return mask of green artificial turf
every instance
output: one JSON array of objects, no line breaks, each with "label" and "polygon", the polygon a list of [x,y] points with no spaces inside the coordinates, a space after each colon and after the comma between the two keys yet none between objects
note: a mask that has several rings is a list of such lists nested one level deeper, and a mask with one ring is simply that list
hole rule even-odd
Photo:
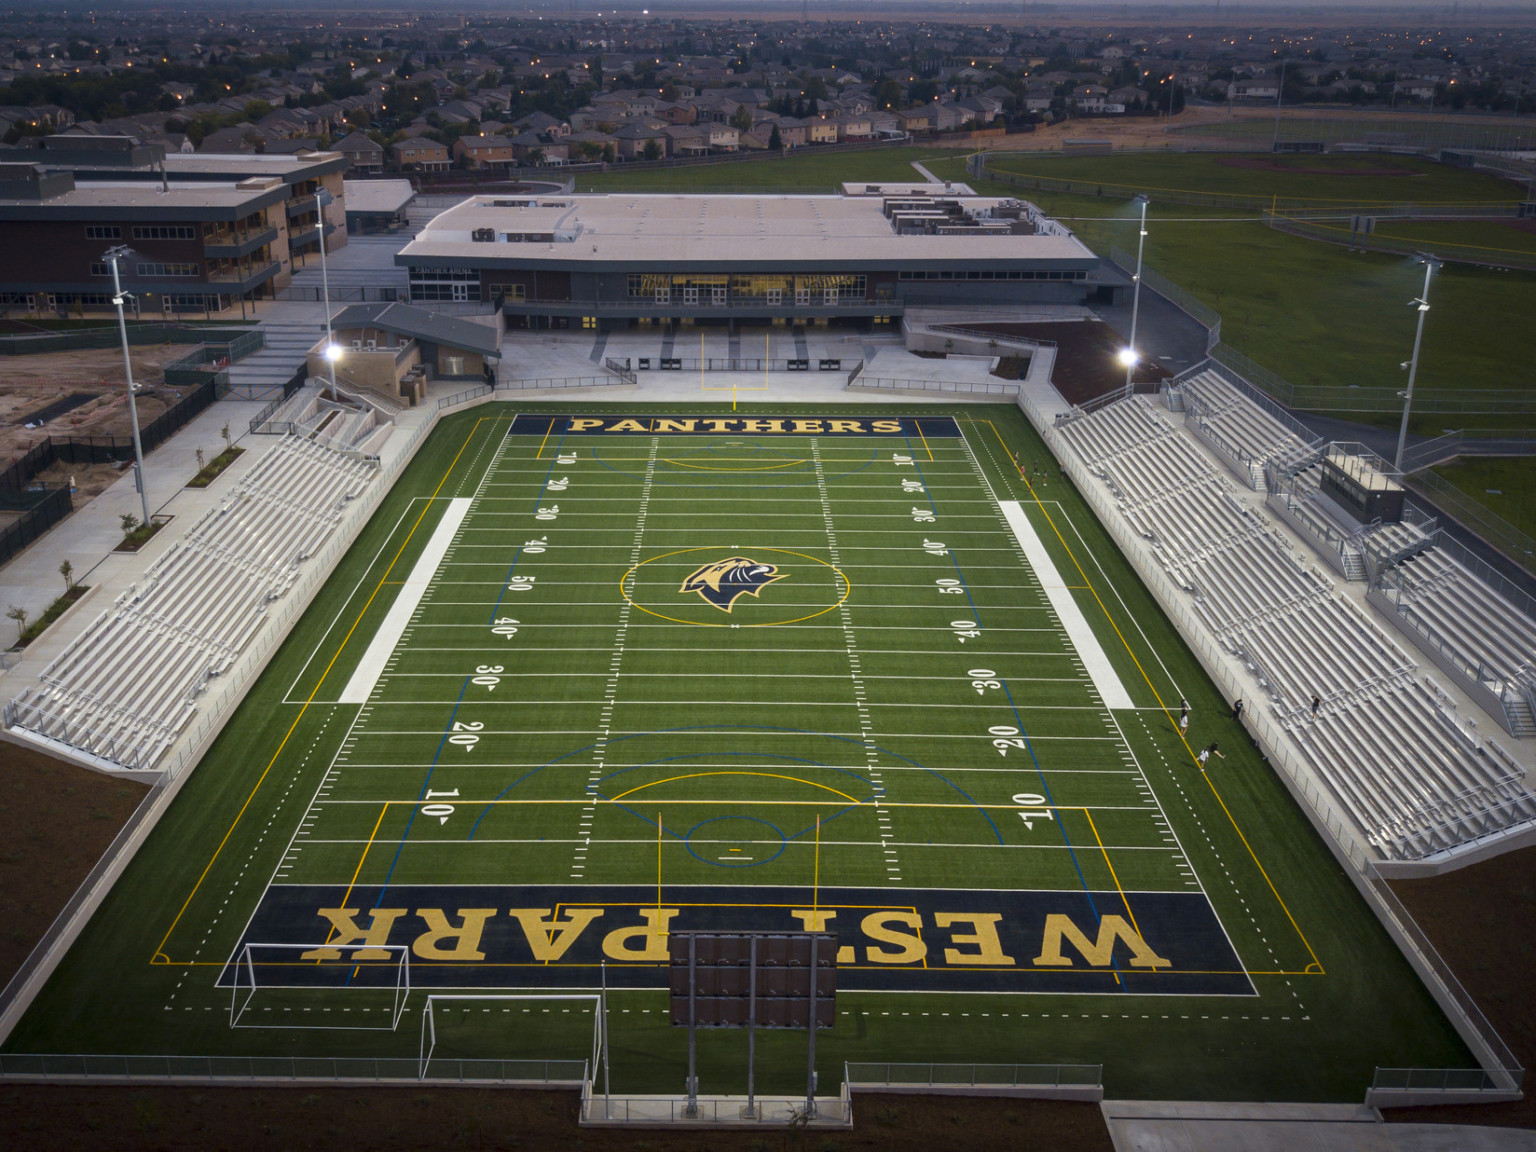
[{"label": "green artificial turf", "polygon": [[[383,1030],[389,1000],[344,960],[326,988],[253,993],[240,1028],[230,1028],[231,991],[215,984],[263,893],[306,883],[331,885],[339,908],[441,907],[451,928],[477,907],[501,924],[531,884],[553,894],[533,916],[582,908],[609,884],[635,884],[639,899],[600,898],[603,930],[641,924],[650,903],[687,908],[694,885],[728,886],[750,908],[770,890],[775,914],[815,908],[824,891],[862,889],[864,907],[832,902],[842,928],[883,907],[925,907],[919,927],[933,961],[910,975],[921,991],[848,991],[881,964],[867,939],[850,952],[836,1026],[817,1040],[823,1087],[839,1083],[842,1060],[1103,1064],[1107,1093],[1122,1097],[1358,1101],[1377,1066],[1470,1066],[1470,1055],[1141,585],[1014,407],[956,407],[964,437],[562,436],[561,416],[612,405],[550,406],[547,434],[506,437],[512,406],[492,404],[446,418],[406,470],[8,1041],[5,1052],[415,1058],[426,982],[445,962],[416,951],[416,989],[395,1032]],[[1131,919],[1158,891],[1207,898],[1252,985],[1239,995],[1126,992],[1133,952],[1122,939],[1091,993],[1038,990],[1035,943],[990,962],[979,990],[960,955],[979,947],[932,910],[985,908],[1031,890],[1057,893],[1091,933],[1083,893]],[[583,1004],[539,1000],[443,1005],[439,1056],[570,1059],[587,1055],[592,1018]],[[625,969],[649,985],[612,994],[615,1091],[680,1091],[685,1034],[667,1026],[662,969]],[[1136,708],[1106,712],[995,503],[1019,500]],[[453,498],[474,502],[366,706],[336,702]],[[778,565],[785,575],[724,613],[681,585],[694,563],[738,555]],[[703,1092],[742,1091],[745,1039],[739,1031],[702,1035]],[[804,1085],[803,1035],[779,1033],[760,1040],[759,1091]],[[1192,704],[1191,746],[1219,739],[1227,758],[1202,775],[1167,711],[1182,696]],[[751,405],[737,416],[888,416],[900,408]],[[559,982],[526,964],[487,981],[522,988]],[[469,903],[414,885],[477,884]],[[1042,466],[1034,491],[1019,479],[1009,454]],[[587,989],[599,981],[590,963],[574,977]]]}]

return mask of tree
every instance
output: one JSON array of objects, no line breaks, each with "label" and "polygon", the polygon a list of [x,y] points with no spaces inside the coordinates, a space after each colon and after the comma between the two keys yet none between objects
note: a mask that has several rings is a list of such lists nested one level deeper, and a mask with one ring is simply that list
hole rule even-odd
[{"label": "tree", "polygon": [[901,104],[903,93],[900,83],[888,76],[882,76],[873,91],[872,96],[877,106],[887,110],[896,108]]},{"label": "tree", "polygon": [[229,424],[226,423],[220,430],[220,434],[226,443],[226,451],[233,447]]},{"label": "tree", "polygon": [[658,140],[652,138],[645,142],[642,152],[642,159],[649,161],[654,161],[662,158],[662,149]]},{"label": "tree", "polygon": [[120,525],[125,537],[131,538],[136,530],[140,527],[140,523],[138,519],[135,515],[128,513],[120,516]]},{"label": "tree", "polygon": [[11,605],[6,613],[7,617],[17,622],[18,629],[18,643],[26,629],[27,613],[25,609],[14,605]]},{"label": "tree", "polygon": [[67,592],[74,587],[73,574],[74,569],[72,564],[68,559],[64,559],[60,564],[58,570],[64,580]]},{"label": "tree", "polygon": [[205,468],[205,456],[203,448],[199,447],[194,451],[199,473]]},{"label": "tree", "polygon": [[738,105],[737,109],[731,115],[729,123],[741,132],[747,132],[753,125],[753,118],[751,110],[745,105]]},{"label": "tree", "polygon": [[783,143],[779,125],[775,123],[771,129],[768,145],[771,150],[783,151]]}]

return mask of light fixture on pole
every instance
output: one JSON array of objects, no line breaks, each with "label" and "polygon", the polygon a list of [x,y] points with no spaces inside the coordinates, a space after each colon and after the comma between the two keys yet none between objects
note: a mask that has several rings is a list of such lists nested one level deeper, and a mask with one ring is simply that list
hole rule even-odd
[{"label": "light fixture on pole", "polygon": [[317,187],[315,195],[319,248],[321,263],[326,332],[325,356],[328,363],[330,383],[334,390],[336,383],[335,364],[341,353],[333,339],[326,258],[326,233],[323,206],[333,201],[332,195],[322,187]]},{"label": "light fixture on pole", "polygon": [[143,456],[135,400],[135,386],[132,376],[130,355],[124,310],[124,302],[127,298],[121,288],[119,261],[127,255],[129,250],[123,246],[115,246],[106,252],[104,258],[111,264],[114,289],[113,302],[117,311],[127,386],[128,405],[135,460],[135,482],[141,497],[142,523],[147,528],[151,522],[143,465]]},{"label": "light fixture on pole", "polygon": [[1142,276],[1142,267],[1145,239],[1147,235],[1146,216],[1149,199],[1144,193],[1135,197],[1140,210],[1139,234],[1136,265],[1133,281],[1133,313],[1128,345],[1119,352],[1117,359],[1126,369],[1125,390],[1131,391],[1134,369],[1140,358],[1136,348],[1136,340],[1139,315],[1139,298]]},{"label": "light fixture on pole", "polygon": [[1415,259],[1425,265],[1425,278],[1423,291],[1421,296],[1409,302],[1409,306],[1416,306],[1418,313],[1416,332],[1411,359],[1401,366],[1408,369],[1409,375],[1406,391],[1401,394],[1404,401],[1402,420],[1393,468],[1401,472],[1409,425],[1411,405],[1426,314],[1429,310],[1428,297],[1431,277],[1442,265],[1433,255],[1420,254]]}]

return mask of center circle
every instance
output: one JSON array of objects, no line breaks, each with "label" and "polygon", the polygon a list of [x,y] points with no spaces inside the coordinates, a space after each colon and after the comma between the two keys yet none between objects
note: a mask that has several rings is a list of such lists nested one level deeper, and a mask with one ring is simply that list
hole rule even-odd
[{"label": "center circle", "polygon": [[[670,577],[660,585],[671,595],[677,594],[682,578],[708,556],[719,558],[732,556],[736,550],[699,547],[664,553],[641,562],[626,571],[619,582],[620,594],[634,607],[653,616],[673,622],[703,626],[726,627],[760,627],[796,623],[815,618],[837,608],[848,599],[852,587],[846,575],[834,565],[808,554],[773,548],[754,548],[749,550],[751,558],[780,563],[776,558],[791,557],[798,561],[809,561],[828,569],[833,575],[835,599],[825,607],[805,613],[803,604],[793,609],[798,615],[768,620],[732,620],[727,613],[698,601],[701,608],[723,618],[716,620],[707,618],[691,619],[650,608],[638,600],[634,591],[646,566],[668,561],[677,566],[678,575],[676,579]],[[682,604],[687,602],[679,598],[675,603]]]},{"label": "center circle", "polygon": [[[785,834],[775,825],[759,818],[732,815],[712,818],[700,822],[689,829],[684,838],[685,846],[690,854],[702,862],[720,867],[743,868],[758,866],[772,861],[782,854],[786,846]],[[706,828],[698,846],[694,845],[694,837]]]}]

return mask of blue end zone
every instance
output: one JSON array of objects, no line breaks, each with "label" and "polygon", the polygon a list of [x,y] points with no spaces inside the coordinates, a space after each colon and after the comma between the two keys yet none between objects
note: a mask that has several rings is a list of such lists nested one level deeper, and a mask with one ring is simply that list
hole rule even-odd
[{"label": "blue end zone", "polygon": [[[1045,891],[909,890],[822,888],[815,902],[822,929],[839,937],[839,986],[846,991],[887,991],[1203,995],[1252,995],[1256,992],[1205,895],[1193,892],[1144,893]],[[240,944],[333,942],[331,962],[365,958],[367,945],[412,945],[410,985],[435,988],[558,988],[594,986],[604,958],[613,987],[660,988],[666,985],[665,962],[644,953],[655,942],[656,890],[645,886],[511,886],[419,885],[365,886],[279,885],[268,889]],[[803,932],[811,921],[811,892],[798,887],[681,886],[662,890],[661,912],[669,931],[712,929]],[[345,970],[334,963],[286,964],[279,980],[262,979],[263,986],[331,987]],[[229,987],[232,966],[227,964],[217,983]]]},{"label": "blue end zone", "polygon": [[520,414],[513,420],[507,435],[542,436],[706,435],[829,436],[905,436],[929,438],[957,438],[962,434],[954,418],[946,416],[898,417],[792,417],[621,415],[554,415]]}]

